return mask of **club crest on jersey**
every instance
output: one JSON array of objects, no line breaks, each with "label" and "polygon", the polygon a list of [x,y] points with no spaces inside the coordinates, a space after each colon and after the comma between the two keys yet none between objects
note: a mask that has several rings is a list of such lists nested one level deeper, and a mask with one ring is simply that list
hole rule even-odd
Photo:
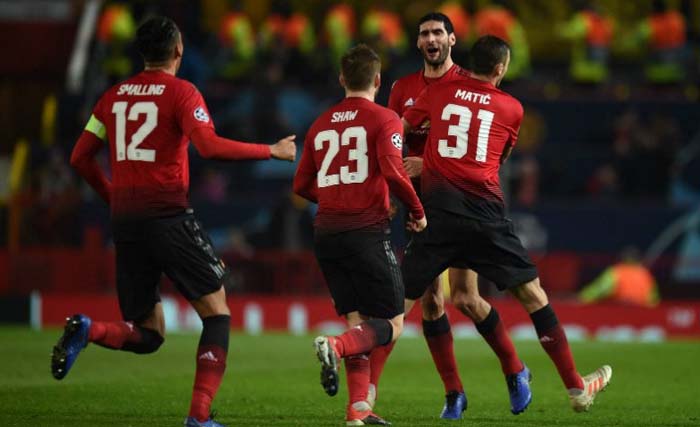
[{"label": "club crest on jersey", "polygon": [[403,149],[402,148],[402,136],[398,133],[394,133],[391,137],[391,141],[394,146],[399,150]]},{"label": "club crest on jersey", "polygon": [[194,114],[195,119],[199,121],[207,123],[210,119],[207,113],[203,107],[199,107],[195,109]]},{"label": "club crest on jersey", "polygon": [[413,98],[409,98],[405,103],[404,106],[405,106],[409,107],[414,105],[414,101]]}]

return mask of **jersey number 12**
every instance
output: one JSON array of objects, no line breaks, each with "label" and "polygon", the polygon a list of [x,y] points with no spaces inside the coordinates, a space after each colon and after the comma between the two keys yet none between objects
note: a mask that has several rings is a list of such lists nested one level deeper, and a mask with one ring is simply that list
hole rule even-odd
[{"label": "jersey number 12", "polygon": [[[116,133],[115,137],[116,153],[116,161],[122,161],[127,160],[151,162],[155,162],[156,152],[154,149],[140,149],[138,147],[157,125],[158,117],[158,106],[153,102],[137,102],[132,105],[127,115],[128,102],[123,101],[113,103],[112,113],[116,115]],[[143,114],[147,116],[142,125],[132,134],[128,146],[126,143],[126,120],[135,121]]]}]

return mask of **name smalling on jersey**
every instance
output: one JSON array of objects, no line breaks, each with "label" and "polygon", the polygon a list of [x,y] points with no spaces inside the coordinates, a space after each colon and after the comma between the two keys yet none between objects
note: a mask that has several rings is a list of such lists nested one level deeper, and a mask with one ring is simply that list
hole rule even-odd
[{"label": "name smalling on jersey", "polygon": [[121,84],[116,95],[143,96],[162,95],[165,88],[165,84],[150,84],[146,85],[138,84]]}]

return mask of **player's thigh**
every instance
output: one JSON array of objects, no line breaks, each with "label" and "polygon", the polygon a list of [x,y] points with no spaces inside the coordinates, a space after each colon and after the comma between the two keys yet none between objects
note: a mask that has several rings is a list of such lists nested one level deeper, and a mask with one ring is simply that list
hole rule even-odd
[{"label": "player's thigh", "polygon": [[159,264],[150,251],[146,241],[127,241],[125,242],[115,242],[117,290],[120,308],[124,320],[139,322],[144,321],[152,315],[154,307],[160,300],[158,288],[162,271]]},{"label": "player's thigh", "polygon": [[171,225],[151,239],[152,250],[157,253],[158,259],[165,273],[173,282],[178,291],[189,301],[201,300],[205,296],[219,291],[228,270],[224,263],[215,253],[210,239],[206,232],[194,217],[190,216]]},{"label": "player's thigh", "polygon": [[390,242],[387,235],[377,237],[371,245],[356,253],[344,259],[345,264],[352,272],[352,280],[359,299],[359,314],[376,318],[391,319],[404,312],[404,289],[401,272]]},{"label": "player's thigh", "polygon": [[451,242],[446,237],[447,230],[439,224],[430,219],[428,227],[422,232],[413,234],[405,252],[401,267],[406,291],[406,299],[417,300],[422,296],[433,282],[451,263],[455,251],[459,249]]},{"label": "player's thigh", "polygon": [[478,286],[478,275],[474,270],[462,268],[451,267],[449,270],[449,276],[450,294],[453,295],[461,294],[468,295],[479,295]]},{"label": "player's thigh", "polygon": [[511,221],[506,220],[494,223],[482,224],[479,233],[473,236],[473,243],[464,249],[468,252],[469,264],[472,269],[492,282],[501,290],[510,289],[531,281],[538,277],[537,269],[515,232]]},{"label": "player's thigh", "polygon": [[323,258],[317,257],[318,263],[327,285],[337,314],[342,316],[346,316],[352,313],[358,313],[360,306],[359,297],[354,287],[354,282],[352,278],[353,273],[350,269],[346,268],[343,258],[338,257],[334,258]]}]

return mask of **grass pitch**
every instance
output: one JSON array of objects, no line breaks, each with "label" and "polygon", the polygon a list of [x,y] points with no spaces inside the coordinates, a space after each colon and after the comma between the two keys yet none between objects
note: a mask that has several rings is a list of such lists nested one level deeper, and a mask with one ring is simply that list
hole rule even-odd
[{"label": "grass pitch", "polygon": [[[586,373],[605,363],[612,364],[614,372],[610,388],[600,395],[590,413],[576,414],[569,407],[565,392],[552,364],[537,342],[515,342],[520,355],[533,372],[533,402],[525,413],[515,416],[510,414],[506,387],[497,360],[485,343],[479,340],[460,340],[455,343],[460,370],[468,394],[469,408],[463,420],[450,422],[437,419],[443,403],[442,387],[423,339],[401,339],[387,364],[380,388],[376,411],[397,426],[586,426],[700,426],[700,377],[697,366],[700,361],[700,342],[677,342],[654,344],[584,342],[572,344],[579,370]],[[60,335],[59,330],[36,332],[25,329],[4,327],[0,332],[0,426],[181,426],[188,408],[194,372],[194,353],[198,338],[194,335],[170,335],[157,354],[144,356],[107,350],[91,344],[81,355],[69,375],[61,382],[50,376],[50,349]],[[334,399],[326,396],[319,384],[319,367],[311,346],[312,338],[273,334],[254,337],[236,334],[231,339],[227,373],[214,405],[219,413],[218,420],[231,426],[343,426],[347,394],[343,378],[342,390]]]}]

